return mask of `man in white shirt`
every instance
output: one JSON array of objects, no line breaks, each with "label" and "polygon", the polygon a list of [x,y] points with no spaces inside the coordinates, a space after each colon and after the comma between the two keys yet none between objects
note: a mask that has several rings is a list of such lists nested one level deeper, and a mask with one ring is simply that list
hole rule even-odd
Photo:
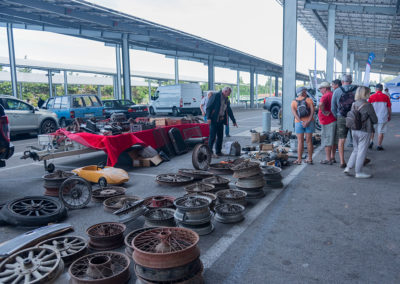
[{"label": "man in white shirt", "polygon": [[205,122],[207,122],[206,111],[207,106],[209,99],[212,96],[213,92],[208,90],[207,95],[203,96],[201,101],[200,108]]}]

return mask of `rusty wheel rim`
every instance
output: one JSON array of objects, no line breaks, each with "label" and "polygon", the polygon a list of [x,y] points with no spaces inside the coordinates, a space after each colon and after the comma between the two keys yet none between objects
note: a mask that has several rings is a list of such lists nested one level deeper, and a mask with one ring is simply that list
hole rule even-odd
[{"label": "rusty wheel rim", "polygon": [[227,189],[225,190],[221,190],[217,192],[218,201],[221,203],[235,203],[243,205],[243,206],[246,205],[246,198],[247,194],[246,192],[242,190]]},{"label": "rusty wheel rim", "polygon": [[210,164],[209,171],[215,174],[231,174],[233,173],[232,168],[231,170],[232,165],[228,163],[213,163],[215,164]]},{"label": "rusty wheel rim", "polygon": [[219,176],[214,176],[202,180],[203,183],[210,184],[214,185],[216,188],[221,186],[225,186],[229,184],[230,180]]},{"label": "rusty wheel rim", "polygon": [[81,237],[75,236],[60,236],[62,237],[57,237],[49,239],[38,244],[37,247],[45,248],[49,248],[58,251],[61,257],[65,264],[69,264],[69,263],[85,254],[87,250],[87,243],[85,239]]},{"label": "rusty wheel rim", "polygon": [[105,210],[111,212],[117,211],[118,210],[124,207],[124,208],[135,202],[139,201],[141,198],[137,196],[125,196],[121,195],[119,196],[111,197],[103,201],[103,205]]},{"label": "rusty wheel rim", "polygon": [[97,202],[102,202],[106,199],[117,196],[124,195],[126,191],[126,189],[122,187],[114,186],[107,186],[109,187],[104,187],[99,189],[93,190],[92,195],[92,200],[93,200]]},{"label": "rusty wheel rim", "polygon": [[206,170],[208,169],[211,162],[212,154],[208,146],[203,144],[198,144],[194,147],[192,155],[192,163],[194,168],[198,170]]},{"label": "rusty wheel rim", "polygon": [[142,266],[152,268],[169,268],[181,266],[189,263],[199,257],[200,251],[197,246],[199,239],[198,234],[190,230],[182,228],[157,228],[142,233],[138,235],[133,239],[132,244],[134,249],[133,258],[136,263]]},{"label": "rusty wheel rim", "polygon": [[158,227],[162,226],[171,227],[175,226],[175,222],[174,217],[175,210],[170,208],[154,208],[156,209],[151,209],[147,211],[144,215],[145,219],[145,226],[150,227],[154,226]]},{"label": "rusty wheel rim", "polygon": [[121,253],[115,252],[103,252],[86,255],[80,258],[71,264],[69,271],[72,283],[94,283],[98,284],[115,283],[126,283],[130,277],[130,273],[129,269],[130,261],[128,257]]},{"label": "rusty wheel rim", "polygon": [[178,186],[186,184],[191,182],[195,179],[192,177],[186,176],[178,174],[161,174],[156,177],[156,182],[162,185]]},{"label": "rusty wheel rim", "polygon": [[179,169],[178,172],[179,174],[187,176],[192,177],[197,180],[198,180],[209,177],[213,175],[213,173],[207,171],[192,169]]},{"label": "rusty wheel rim", "polygon": [[116,222],[106,222],[102,223],[96,224],[87,229],[86,232],[90,239],[89,243],[89,247],[96,250],[103,250],[114,249],[119,247],[123,245],[123,235],[126,228],[124,224]]},{"label": "rusty wheel rim", "polygon": [[151,196],[144,199],[143,204],[144,205],[148,208],[150,209],[159,208],[173,208],[174,206],[173,201],[174,203],[175,197],[169,196],[158,195],[156,196]]},{"label": "rusty wheel rim", "polygon": [[150,227],[146,228],[143,228],[135,230],[126,235],[124,239],[124,243],[126,247],[126,249],[125,251],[127,255],[131,258],[132,258],[133,248],[132,242],[135,237],[139,234],[146,231],[151,230],[157,228],[155,227]]},{"label": "rusty wheel rim", "polygon": [[183,211],[194,211],[203,209],[209,207],[210,203],[209,199],[208,199],[204,197],[196,196],[198,197],[191,196],[187,196],[189,197],[183,197],[177,198],[174,202],[175,207],[180,210]]},{"label": "rusty wheel rim", "polygon": [[66,207],[70,209],[77,209],[85,207],[89,203],[91,199],[92,193],[92,187],[90,183],[82,178],[78,177],[72,177],[67,179],[61,184],[59,192],[59,197]]},{"label": "rusty wheel rim", "polygon": [[215,189],[215,186],[211,184],[209,184],[202,182],[198,182],[184,187],[187,193],[207,192],[212,191]]}]

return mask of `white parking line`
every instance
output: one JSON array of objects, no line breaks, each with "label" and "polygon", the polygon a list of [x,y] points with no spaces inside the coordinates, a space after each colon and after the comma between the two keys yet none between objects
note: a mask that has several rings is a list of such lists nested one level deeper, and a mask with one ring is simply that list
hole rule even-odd
[{"label": "white parking line", "polygon": [[0,170],[0,172],[2,172],[10,170],[24,167],[34,165],[43,165],[38,162],[31,162],[33,163],[24,164],[16,166],[11,167],[7,167],[3,169]]},{"label": "white parking line", "polygon": [[[263,200],[263,202],[259,202],[250,210],[246,213],[244,221],[236,225],[229,230],[201,256],[201,258],[205,268],[206,269],[210,268],[222,255],[227,249],[231,247],[236,240],[258,217],[264,210],[276,200],[279,195],[283,193],[288,185],[292,182],[293,179],[299,175],[301,171],[305,168],[307,164],[303,164],[298,166],[286,177],[282,181],[284,185],[283,189],[278,190],[274,190],[265,198],[268,200]],[[322,147],[320,147],[314,152],[313,158],[321,151]]]}]

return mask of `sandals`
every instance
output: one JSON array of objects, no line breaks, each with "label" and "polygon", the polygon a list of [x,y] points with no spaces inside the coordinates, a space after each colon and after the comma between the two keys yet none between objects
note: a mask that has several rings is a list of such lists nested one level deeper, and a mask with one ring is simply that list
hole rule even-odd
[{"label": "sandals", "polygon": [[320,163],[323,164],[332,165],[333,163],[333,161],[331,160],[321,160]]},{"label": "sandals", "polygon": [[333,159],[331,159],[332,164],[333,163],[337,163],[337,162],[334,157]]},{"label": "sandals", "polygon": [[313,165],[313,161],[311,160],[305,160],[305,163]]},{"label": "sandals", "polygon": [[301,159],[300,161],[298,160],[296,160],[292,162],[294,163],[292,164],[297,165],[301,165],[302,163]]}]

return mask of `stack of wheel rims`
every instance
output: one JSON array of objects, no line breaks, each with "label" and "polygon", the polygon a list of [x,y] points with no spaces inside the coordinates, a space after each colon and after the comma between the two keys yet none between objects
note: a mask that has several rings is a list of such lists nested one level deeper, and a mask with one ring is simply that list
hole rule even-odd
[{"label": "stack of wheel rims", "polygon": [[43,176],[45,192],[44,195],[49,196],[58,197],[59,195],[59,189],[62,183],[67,179],[72,176],[74,176],[74,174],[70,172],[60,171],[62,170],[58,170],[53,173],[47,174]]},{"label": "stack of wheel rims", "polygon": [[88,247],[93,250],[110,250],[118,248],[122,246],[124,241],[124,234],[126,227],[124,224],[116,222],[103,222],[105,223],[100,223],[92,226],[88,228],[86,232],[90,239]]},{"label": "stack of wheel rims", "polygon": [[282,169],[278,167],[272,166],[266,166],[261,168],[266,184],[266,189],[270,190],[276,188],[282,188],[283,186],[281,173]]},{"label": "stack of wheel rims", "polygon": [[141,233],[134,238],[132,242],[132,246],[134,250],[133,255],[133,259],[135,263],[134,269],[139,283],[186,283],[199,284],[204,282],[202,277],[203,267],[200,257],[200,251],[197,245],[199,238],[198,234],[191,230],[183,228],[156,228],[151,230]]},{"label": "stack of wheel rims", "polygon": [[194,231],[200,235],[204,235],[208,234],[212,232],[214,227],[211,221],[213,216],[209,208],[210,202],[209,198],[198,196],[184,196],[176,199],[174,203],[176,208],[177,208],[174,214],[175,220],[179,227],[182,227],[190,229]]},{"label": "stack of wheel rims", "polygon": [[247,199],[254,199],[261,198],[265,196],[264,190],[265,182],[259,164],[255,162],[244,161],[231,168],[235,171],[234,172],[233,176],[239,180],[236,183],[236,187],[241,190],[245,191],[247,194]]}]

